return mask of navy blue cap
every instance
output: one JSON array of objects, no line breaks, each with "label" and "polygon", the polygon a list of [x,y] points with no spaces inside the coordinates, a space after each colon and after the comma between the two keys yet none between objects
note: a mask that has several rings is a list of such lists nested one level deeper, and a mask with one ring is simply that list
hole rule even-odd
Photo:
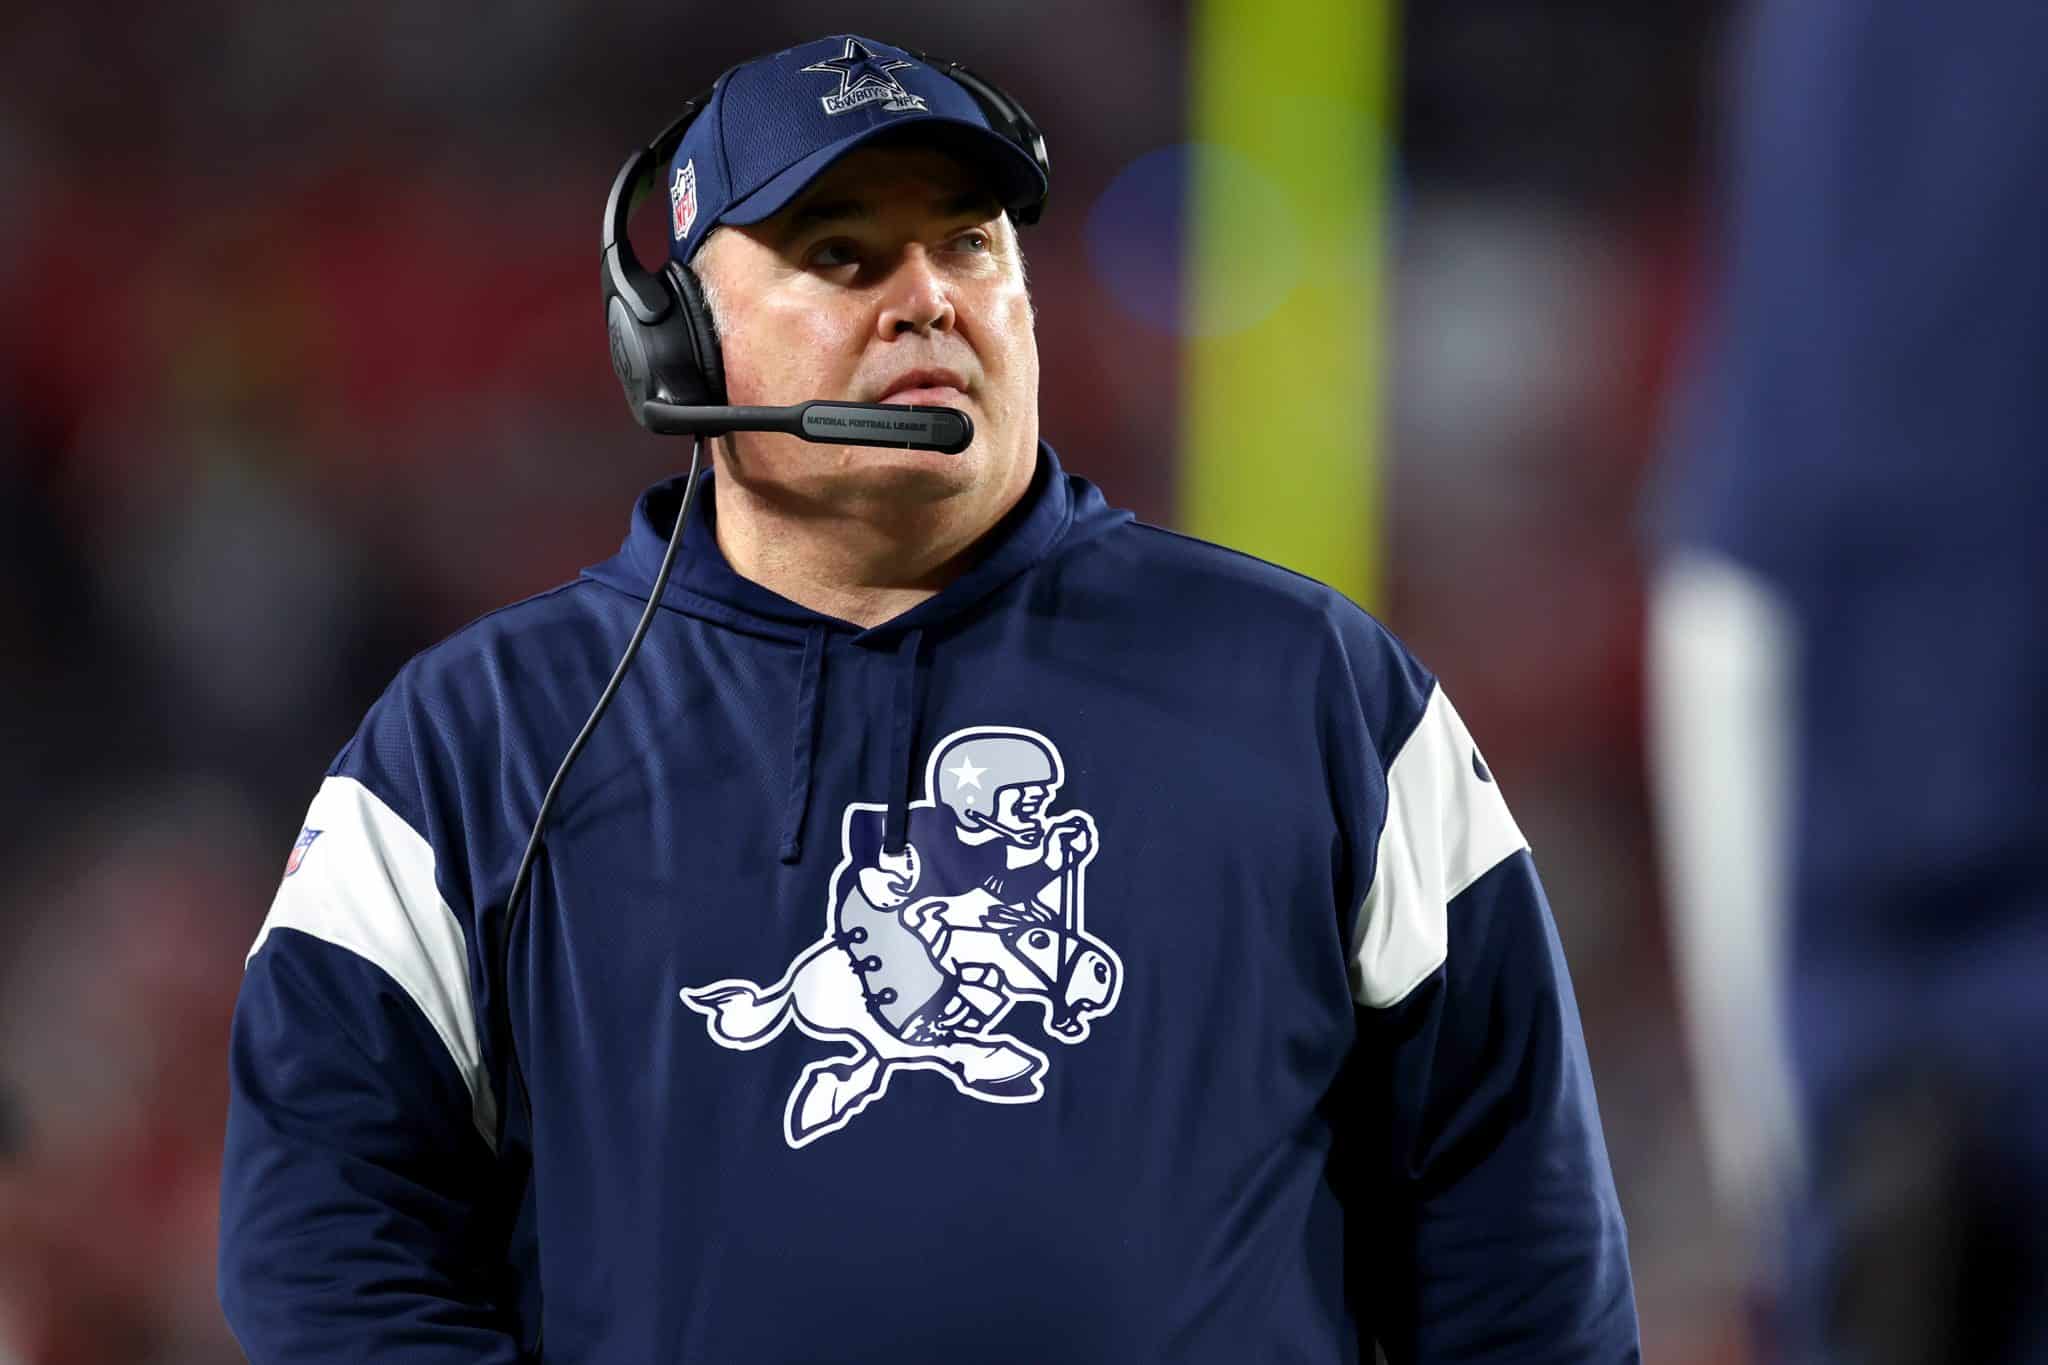
[{"label": "navy blue cap", "polygon": [[1010,211],[1044,198],[1048,183],[1037,162],[1018,144],[991,127],[975,97],[950,77],[900,48],[856,36],[834,35],[747,62],[727,74],[687,130],[668,169],[671,257],[686,264],[716,225],[757,223],[773,216],[839,157],[871,140],[913,127],[962,153],[986,172],[995,198]]}]

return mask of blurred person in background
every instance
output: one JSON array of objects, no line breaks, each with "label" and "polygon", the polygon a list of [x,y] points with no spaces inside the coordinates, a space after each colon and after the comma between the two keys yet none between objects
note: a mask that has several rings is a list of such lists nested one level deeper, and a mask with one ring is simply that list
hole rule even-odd
[{"label": "blurred person in background", "polygon": [[1738,50],[1723,259],[1710,342],[1680,421],[1660,507],[1668,552],[1657,589],[1652,651],[1659,765],[1680,949],[1710,1150],[1724,1203],[1756,1245],[1771,1358],[1865,1364],[2048,1361],[2048,837],[2048,236],[2048,10],[2030,0],[1883,5],[1787,0],[1755,7]]},{"label": "blurred person in background", "polygon": [[[503,1360],[547,1352],[594,1359],[1354,1360],[1374,1338],[1392,1361],[1635,1361],[1639,1352],[1627,1252],[1571,986],[1532,858],[1477,748],[1435,680],[1373,620],[1326,587],[1131,520],[1038,441],[1038,344],[1015,231],[1045,200],[1044,160],[998,106],[909,52],[842,34],[738,66],[659,155],[676,292],[710,402],[893,401],[963,408],[976,436],[961,455],[806,445],[753,432],[718,439],[711,473],[649,490],[618,558],[467,628],[405,668],[328,772],[249,962],[234,1022],[220,1265],[222,1303],[251,1359]],[[522,918],[505,922],[535,811],[638,620],[654,618],[642,659],[561,792]],[[661,591],[657,564],[680,543],[679,574]]]}]

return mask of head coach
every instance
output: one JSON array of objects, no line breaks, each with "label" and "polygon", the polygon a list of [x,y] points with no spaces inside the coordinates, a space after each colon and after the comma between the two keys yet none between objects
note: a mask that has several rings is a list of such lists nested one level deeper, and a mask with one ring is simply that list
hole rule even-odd
[{"label": "head coach", "polygon": [[[994,84],[925,53],[840,34],[736,66],[621,172],[606,212],[602,283],[612,357],[635,417],[654,430],[693,433],[691,472],[641,496],[620,553],[564,585],[476,621],[405,666],[321,782],[246,971],[234,1022],[219,1273],[222,1304],[252,1362],[1324,1362],[1636,1360],[1638,1335],[1623,1230],[1564,956],[1529,851],[1478,750],[1435,678],[1374,620],[1317,582],[1135,521],[1062,465],[1038,432],[1038,341],[1018,235],[1046,203],[1049,159],[1032,120]],[[670,260],[650,271],[625,242],[625,217],[650,192],[665,198]]]}]

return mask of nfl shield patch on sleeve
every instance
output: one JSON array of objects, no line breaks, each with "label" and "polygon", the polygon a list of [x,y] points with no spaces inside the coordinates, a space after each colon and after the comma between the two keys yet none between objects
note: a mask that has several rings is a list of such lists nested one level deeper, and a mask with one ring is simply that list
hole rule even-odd
[{"label": "nfl shield patch on sleeve", "polygon": [[283,876],[289,877],[298,871],[311,846],[323,831],[319,829],[309,827],[303,828],[288,857]]}]

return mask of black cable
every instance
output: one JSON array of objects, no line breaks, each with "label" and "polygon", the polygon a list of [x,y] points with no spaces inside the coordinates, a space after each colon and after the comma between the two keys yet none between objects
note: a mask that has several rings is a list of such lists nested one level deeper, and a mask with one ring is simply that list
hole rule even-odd
[{"label": "black cable", "polygon": [[[501,1022],[507,1056],[531,1134],[533,1122],[531,1104],[513,1036],[508,996],[510,947],[529,884],[530,873],[548,817],[567,776],[620,687],[659,608],[677,556],[697,482],[703,437],[693,438],[691,458],[675,523],[642,615],[610,679],[583,726],[565,754],[543,798],[507,900],[493,989],[494,1013]],[[499,1126],[500,1146],[507,1126],[506,1116],[501,1110]]]}]

